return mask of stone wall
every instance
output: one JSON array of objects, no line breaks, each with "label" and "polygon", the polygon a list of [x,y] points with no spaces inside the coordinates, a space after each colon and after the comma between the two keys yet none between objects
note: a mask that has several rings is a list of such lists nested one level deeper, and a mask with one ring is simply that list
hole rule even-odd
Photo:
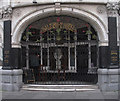
[{"label": "stone wall", "polygon": [[15,70],[0,70],[0,75],[2,78],[2,82],[1,83],[3,92],[4,91],[19,91],[23,84],[22,79],[22,77],[23,71],[19,69]]},{"label": "stone wall", "polygon": [[105,92],[118,91],[120,88],[119,89],[120,85],[119,81],[120,73],[120,69],[98,69],[98,84],[101,91]]}]

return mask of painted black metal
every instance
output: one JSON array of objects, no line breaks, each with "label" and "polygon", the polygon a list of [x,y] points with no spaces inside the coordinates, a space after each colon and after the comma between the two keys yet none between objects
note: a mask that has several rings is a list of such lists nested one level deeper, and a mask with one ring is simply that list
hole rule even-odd
[{"label": "painted black metal", "polygon": [[[97,62],[98,56],[98,41],[97,34],[91,25],[90,25],[86,22],[79,19],[66,16],[52,16],[47,18],[41,19],[29,25],[27,29],[24,32],[22,36],[21,42],[22,46],[22,63],[23,71],[26,71],[26,66],[28,72],[24,73],[24,82],[27,83],[32,80],[33,81],[29,83],[46,84],[93,84],[97,83],[97,74],[98,60]],[[33,78],[29,78],[30,73],[35,75],[34,76],[34,80],[31,79]],[[38,25],[37,24],[39,25],[35,28],[35,26],[33,25]],[[31,73],[31,68],[33,72]]]},{"label": "painted black metal", "polygon": [[[28,83],[45,84],[96,84],[97,82],[98,76],[96,71],[96,74],[88,73],[88,54],[88,43],[90,42],[82,42],[82,44],[76,46],[76,56],[77,62],[76,60],[77,67],[76,69],[74,68],[68,68],[68,62],[69,64],[68,57],[68,51],[69,43],[68,46],[62,45],[64,46],[57,45],[57,44],[53,46],[52,47],[50,43],[47,44],[48,46],[45,46],[45,44],[42,45],[38,44],[38,46],[34,44],[33,45],[29,45],[29,67],[30,69],[27,70],[23,68],[24,74],[24,83]],[[63,55],[61,59],[61,69],[56,69],[56,62],[54,54],[56,49],[60,49]],[[97,55],[98,57],[97,53],[98,49],[97,48],[97,44],[93,47],[91,47],[92,61],[97,68]],[[49,64],[50,62],[49,67],[50,67],[48,71],[47,67],[48,66],[47,64],[48,58],[47,60],[48,52],[47,47],[50,46],[49,47]],[[43,63],[41,66],[41,47],[46,47],[42,49],[42,59]],[[22,52],[24,57],[25,54],[26,56],[26,49],[24,48]],[[72,47],[74,47],[75,43],[74,43]],[[70,65],[74,65],[74,63],[70,63],[72,64]],[[31,74],[31,68],[32,70],[33,71]],[[76,71],[77,72],[73,72],[75,69]],[[26,60],[23,57],[24,61]],[[72,60],[70,61],[72,62]],[[31,79],[30,77],[31,75]],[[74,51],[74,48],[73,49]],[[34,57],[35,56],[37,57]],[[38,61],[35,61],[36,60]]]}]

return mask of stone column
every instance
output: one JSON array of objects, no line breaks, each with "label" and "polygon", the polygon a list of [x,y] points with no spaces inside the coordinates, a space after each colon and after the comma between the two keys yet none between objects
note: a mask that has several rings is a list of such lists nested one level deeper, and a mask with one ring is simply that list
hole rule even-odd
[{"label": "stone column", "polygon": [[[106,62],[107,60],[107,65],[105,67],[107,68],[102,69],[104,68],[99,68],[98,71],[98,83],[101,90],[106,92],[107,91],[118,91],[119,89],[119,78],[120,74],[119,63],[118,46],[117,45],[117,22],[118,14],[117,9],[118,11],[119,7],[118,3],[109,3],[107,4],[108,20],[108,28],[109,34],[108,32],[109,36],[109,47],[107,51],[108,55],[107,58]],[[103,54],[106,54],[106,50]],[[105,60],[100,60],[103,61]]]},{"label": "stone column", "polygon": [[4,40],[3,55],[3,66],[1,71],[0,69],[0,76],[2,77],[2,81],[1,83],[3,92],[4,91],[16,91],[20,90],[20,89],[22,85],[22,70],[20,69],[19,62],[20,62],[19,59],[19,53],[20,55],[19,49],[16,49],[12,48],[11,41],[11,24],[12,8],[9,6],[7,6],[2,9],[2,14],[1,19],[3,20],[4,28]]}]

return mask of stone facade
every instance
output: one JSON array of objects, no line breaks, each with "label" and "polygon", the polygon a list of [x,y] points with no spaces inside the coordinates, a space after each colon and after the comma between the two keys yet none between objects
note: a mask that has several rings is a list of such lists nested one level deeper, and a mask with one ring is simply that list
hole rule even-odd
[{"label": "stone facade", "polygon": [[23,71],[21,70],[3,70],[1,71],[0,69],[0,75],[2,75],[2,90],[4,91],[8,90],[6,91],[19,91],[22,86],[23,82],[22,84],[22,77]]},{"label": "stone facade", "polygon": [[[12,27],[11,34],[12,40],[11,42],[12,48],[21,48],[20,42],[22,34],[22,33],[29,24],[41,18],[43,18],[52,15],[67,15],[79,18],[91,24],[97,32],[99,37],[99,47],[106,46],[108,46],[109,39],[108,38],[108,32],[109,34],[108,27],[108,17],[114,17],[119,18],[118,11],[120,8],[120,4],[119,6],[118,0],[109,0],[27,0],[27,2],[24,2],[24,0],[12,0],[12,2],[9,1],[11,0],[6,0],[9,2],[3,2],[5,1],[1,0],[0,5],[0,51],[2,54],[3,43],[3,28],[4,30],[3,22],[7,20],[11,20],[12,22]],[[104,91],[110,91],[119,90],[118,86],[119,82],[118,79],[120,75],[120,70],[118,69],[113,70],[111,69],[98,69],[98,84],[101,90]],[[2,83],[3,85],[3,90],[8,90],[12,91],[19,90],[22,84],[22,79],[21,74],[22,76],[22,71],[20,70],[16,70],[12,69],[14,70],[1,70],[0,76],[1,74],[3,77]],[[2,60],[2,55],[1,53],[0,59]],[[117,23],[118,29],[119,27],[119,23]],[[118,32],[116,36],[119,36]],[[119,41],[119,37],[118,40],[116,41]],[[10,85],[9,86],[9,87],[6,86]]]},{"label": "stone facade", "polygon": [[119,83],[120,69],[98,69],[98,76],[99,74],[98,79],[98,83],[99,87],[101,90],[102,91],[118,91],[119,89]]}]

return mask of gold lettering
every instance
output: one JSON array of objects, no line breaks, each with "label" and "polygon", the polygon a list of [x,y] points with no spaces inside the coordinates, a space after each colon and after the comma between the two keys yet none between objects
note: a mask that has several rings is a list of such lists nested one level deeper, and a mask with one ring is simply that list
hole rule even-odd
[{"label": "gold lettering", "polygon": [[117,61],[117,59],[112,59],[112,61]]},{"label": "gold lettering", "polygon": [[111,55],[117,55],[117,53],[113,52],[112,51]]},{"label": "gold lettering", "polygon": [[61,23],[57,22],[52,22],[54,23],[51,23],[42,27],[41,28],[41,32],[43,33],[49,30],[54,29],[59,29],[57,28],[69,30],[73,32],[76,31],[75,26],[69,23],[65,23],[59,22]]},{"label": "gold lettering", "polygon": [[9,51],[5,51],[5,54],[9,54]]},{"label": "gold lettering", "polygon": [[10,62],[8,60],[4,60],[5,64],[6,63]]},{"label": "gold lettering", "polygon": [[5,55],[4,58],[9,58],[9,55]]}]

